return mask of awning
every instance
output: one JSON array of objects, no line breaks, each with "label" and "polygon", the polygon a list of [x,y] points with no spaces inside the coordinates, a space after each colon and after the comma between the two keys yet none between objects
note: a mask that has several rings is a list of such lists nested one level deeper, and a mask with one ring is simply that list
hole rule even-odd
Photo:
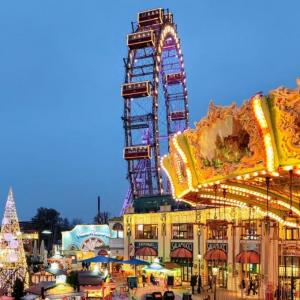
[{"label": "awning", "polygon": [[181,268],[181,265],[178,264],[173,262],[165,262],[164,265],[166,269],[171,269],[169,270]]},{"label": "awning", "polygon": [[241,263],[258,264],[260,263],[260,258],[259,254],[255,251],[254,250],[251,250],[247,251],[243,251],[239,253],[236,257],[236,262]]},{"label": "awning", "polygon": [[293,245],[288,245],[283,247],[283,256],[300,256],[300,247],[299,245],[291,244]]},{"label": "awning", "polygon": [[144,247],[137,249],[135,252],[135,256],[157,256],[157,251],[154,249],[150,247]]},{"label": "awning", "polygon": [[107,250],[105,249],[101,249],[98,251],[98,255],[101,256],[107,256],[108,254]]},{"label": "awning", "polygon": [[172,251],[170,255],[172,259],[173,258],[177,258],[175,257],[182,258],[191,258],[193,257],[192,252],[182,247],[181,247],[179,248],[178,248]]},{"label": "awning", "polygon": [[207,251],[204,257],[206,260],[223,261],[227,261],[227,256],[226,252],[220,249],[213,249],[208,251]]}]

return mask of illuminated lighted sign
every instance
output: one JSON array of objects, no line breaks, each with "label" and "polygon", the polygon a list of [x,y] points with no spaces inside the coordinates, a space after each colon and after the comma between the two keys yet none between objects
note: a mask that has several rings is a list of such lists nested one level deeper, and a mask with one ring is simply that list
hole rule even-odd
[{"label": "illuminated lighted sign", "polygon": [[111,237],[111,233],[108,225],[78,225],[74,227],[71,231],[62,232],[62,246],[63,250],[78,250],[82,249],[82,245],[84,245],[90,239],[94,241],[96,239],[101,239],[101,244],[102,242],[104,247],[109,245],[109,240]]},{"label": "illuminated lighted sign", "polygon": [[81,237],[92,236],[101,236],[104,234],[100,231],[95,231],[95,230],[93,231],[80,233],[76,236],[79,238]]}]

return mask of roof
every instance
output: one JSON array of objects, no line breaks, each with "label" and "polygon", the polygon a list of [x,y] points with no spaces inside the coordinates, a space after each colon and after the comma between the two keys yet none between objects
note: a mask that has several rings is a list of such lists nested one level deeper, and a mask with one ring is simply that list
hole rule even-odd
[{"label": "roof", "polygon": [[154,196],[142,197],[135,199],[133,205],[135,213],[153,212],[157,212],[160,210],[160,206],[165,205],[171,205],[172,210],[183,210],[190,209],[190,205],[186,203],[178,202],[177,202],[173,199],[171,195],[164,195],[162,196]]},{"label": "roof", "polygon": [[66,273],[66,271],[56,268],[50,268],[52,267],[48,268],[45,270],[45,271],[52,274],[56,276],[63,275],[67,274]]},{"label": "roof", "polygon": [[82,271],[78,272],[78,279],[79,285],[100,285],[102,281],[102,278],[99,272],[96,273],[92,271]]},{"label": "roof", "polygon": [[181,268],[181,265],[178,264],[173,262],[165,262],[164,265],[165,268],[168,269],[174,269]]},{"label": "roof", "polygon": [[43,281],[35,285],[30,286],[27,290],[26,288],[26,292],[37,295],[41,295],[41,290],[43,287],[46,291],[48,289],[56,286],[56,282],[55,281],[51,281],[47,282]]}]

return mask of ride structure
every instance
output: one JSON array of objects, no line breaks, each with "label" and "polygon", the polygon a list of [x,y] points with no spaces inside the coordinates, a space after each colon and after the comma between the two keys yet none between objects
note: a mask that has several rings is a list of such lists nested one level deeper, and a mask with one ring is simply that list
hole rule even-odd
[{"label": "ride structure", "polygon": [[162,157],[162,167],[170,180],[173,197],[198,207],[218,207],[224,209],[223,218],[230,219],[230,215],[225,215],[226,208],[235,207],[244,209],[247,207],[268,221],[272,219],[285,226],[299,229],[300,211],[299,198],[300,190],[300,79],[298,79],[296,89],[280,87],[265,95],[258,93],[245,102],[239,107],[235,104],[225,107],[210,104],[207,116],[198,122],[195,128],[173,136],[170,141],[170,153]]},{"label": "ride structure", "polygon": [[125,145],[123,156],[128,165],[127,175],[130,185],[121,213],[123,214],[131,204],[133,200],[145,196],[159,196],[169,193],[168,183],[161,171],[160,160],[163,153],[169,150],[168,139],[178,131],[184,131],[189,125],[188,101],[183,56],[177,31],[177,27],[173,20],[173,14],[162,8],[139,12],[137,23],[132,23],[132,32],[127,36],[128,56],[124,59],[125,69],[125,78],[121,90],[121,94],[124,100],[124,112],[122,117],[125,136]]}]

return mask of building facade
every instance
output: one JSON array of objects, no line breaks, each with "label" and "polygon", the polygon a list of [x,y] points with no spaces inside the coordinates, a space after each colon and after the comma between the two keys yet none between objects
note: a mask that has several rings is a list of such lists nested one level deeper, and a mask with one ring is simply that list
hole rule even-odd
[{"label": "building facade", "polygon": [[72,230],[68,231],[62,232],[62,251],[65,256],[70,256],[74,259],[81,260],[92,256],[99,255],[117,257],[123,257],[123,224],[121,219],[116,221],[109,221],[109,224],[97,225],[99,224],[76,225]]},{"label": "building facade", "polygon": [[[231,289],[239,289],[243,279],[254,280],[259,288],[261,297],[268,298],[277,288],[287,291],[292,300],[300,296],[299,267],[299,249],[300,211],[299,207],[300,179],[300,79],[297,79],[297,87],[293,89],[282,87],[275,89],[267,94],[257,93],[239,107],[235,104],[224,107],[210,103],[207,116],[198,122],[195,127],[172,135],[169,140],[169,154],[161,158],[161,165],[169,179],[173,199],[190,204],[191,210],[178,212],[174,211],[170,212],[163,211],[153,214],[145,215],[127,214],[124,221],[127,245],[127,255],[156,254],[164,261],[175,260],[182,265],[184,281],[194,272],[200,272],[204,279],[214,278],[220,286]],[[148,250],[152,246],[146,242],[151,242],[154,250]]]},{"label": "building facade", "polygon": [[181,266],[182,281],[190,281],[192,274],[201,274],[203,282],[207,283],[209,276],[213,276],[213,269],[217,270],[216,278],[218,286],[233,290],[239,290],[242,278],[252,278],[259,283],[260,295],[264,294],[267,285],[275,289],[279,282],[289,288],[294,285],[298,292],[300,286],[299,261],[300,247],[299,230],[282,225],[269,219],[262,220],[258,214],[252,209],[243,208],[194,209],[183,211],[168,211],[168,207],[161,207],[161,211],[150,213],[139,214],[132,213],[124,215],[124,253],[125,259],[135,257],[143,260],[152,261],[158,257],[162,263],[173,262]]}]

